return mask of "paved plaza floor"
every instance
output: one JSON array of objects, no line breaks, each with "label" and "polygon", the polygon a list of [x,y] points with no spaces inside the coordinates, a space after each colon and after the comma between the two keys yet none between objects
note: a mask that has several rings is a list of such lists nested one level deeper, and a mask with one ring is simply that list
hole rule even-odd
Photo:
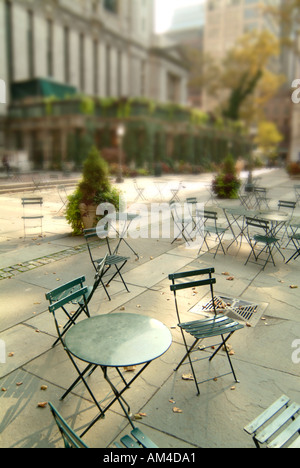
[{"label": "paved plaza floor", "polygon": [[[122,283],[118,280],[112,282],[109,289],[111,302],[100,287],[91,301],[90,311],[93,316],[122,311],[150,316],[163,322],[172,332],[173,343],[166,353],[152,363],[125,394],[133,415],[142,414],[135,422],[160,448],[243,448],[254,447],[252,440],[242,428],[284,393],[299,403],[300,353],[300,258],[286,265],[280,255],[275,255],[276,266],[268,264],[264,270],[256,263],[244,264],[250,251],[247,243],[233,244],[225,256],[220,250],[214,259],[212,252],[202,252],[198,256],[198,248],[189,248],[182,240],[171,243],[173,239],[163,238],[138,238],[128,240],[139,254],[138,260],[123,242],[121,253],[130,257],[124,269],[124,278],[131,292],[125,291]],[[47,404],[43,409],[38,404],[51,401],[76,432],[81,433],[98,412],[83,385],[78,385],[64,401],[59,401],[61,396],[76,376],[73,366],[60,345],[52,348],[56,333],[45,296],[49,290],[84,274],[87,284],[93,284],[94,274],[83,237],[74,237],[63,215],[63,204],[55,188],[35,190],[34,195],[43,196],[43,235],[34,232],[25,239],[22,220],[21,192],[2,194],[0,198],[0,294],[1,300],[0,325],[0,448],[51,448],[62,447],[62,441]],[[184,350],[177,324],[173,294],[170,290],[169,273],[214,267],[216,280],[215,294],[248,301],[259,305],[259,311],[253,321],[234,334],[230,341],[234,354],[232,358],[239,382],[235,383],[230,375],[201,385],[201,395],[197,396],[194,381],[182,379],[182,375],[191,371],[187,368],[174,372],[175,365],[182,357]],[[178,195],[182,201],[193,194],[202,202],[212,203],[208,188],[212,175],[205,174],[198,176],[170,176],[162,178],[138,178],[148,202],[168,202],[175,188],[181,183]],[[106,448],[131,429],[119,405],[115,403],[83,438],[91,448]],[[282,169],[259,172],[261,186],[267,186],[272,208],[277,209],[278,199],[294,200],[293,183]],[[225,353],[221,352],[209,365],[207,360],[200,362],[198,372],[204,377],[217,375],[227,363]],[[204,288],[181,292],[180,303],[188,310],[205,299],[208,291]],[[100,371],[96,371],[89,379],[97,397],[101,401],[109,391]],[[127,179],[119,186],[129,207],[138,199],[132,179]],[[231,241],[231,233],[225,235],[225,248]],[[104,244],[99,249],[99,255],[105,254],[106,248]],[[287,259],[292,252],[289,248],[283,251]],[[294,215],[300,216],[299,204]],[[186,317],[194,318],[196,314],[188,313]],[[173,412],[175,405],[182,412]],[[237,201],[225,201],[235,206]]]}]

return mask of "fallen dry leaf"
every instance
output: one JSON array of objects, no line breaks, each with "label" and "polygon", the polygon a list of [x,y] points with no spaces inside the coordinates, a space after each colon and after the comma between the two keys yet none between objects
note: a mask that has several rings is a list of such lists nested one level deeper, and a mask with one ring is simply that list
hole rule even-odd
[{"label": "fallen dry leaf", "polygon": [[228,272],[222,272],[222,275],[226,276],[230,276],[230,273]]},{"label": "fallen dry leaf", "polygon": [[252,327],[252,326],[248,321],[246,324],[247,327]]},{"label": "fallen dry leaf", "polygon": [[14,356],[14,352],[9,352],[8,355],[8,357],[13,357]]},{"label": "fallen dry leaf", "polygon": [[194,380],[193,375],[191,374],[183,374],[182,376],[182,380]]},{"label": "fallen dry leaf", "polygon": [[136,366],[129,366],[122,368],[127,372],[134,372],[136,368]]},{"label": "fallen dry leaf", "polygon": [[216,377],[212,380],[216,382],[218,379],[217,377]]},{"label": "fallen dry leaf", "polygon": [[48,403],[46,402],[40,402],[36,405],[40,408],[45,408],[46,407]]},{"label": "fallen dry leaf", "polygon": [[22,382],[18,382],[17,381],[16,386],[20,386],[24,383]]},{"label": "fallen dry leaf", "polygon": [[45,391],[46,389],[47,391],[48,386],[46,385],[42,385],[41,388],[41,390]]},{"label": "fallen dry leaf", "polygon": [[143,418],[142,417],[139,413],[135,414],[134,413],[134,418],[135,420],[139,420]]},{"label": "fallen dry leaf", "polygon": [[169,402],[173,404],[175,403],[175,400],[171,399],[169,399]]},{"label": "fallen dry leaf", "polygon": [[234,387],[233,385],[230,389],[231,391],[232,389],[232,391],[236,389],[235,385]]},{"label": "fallen dry leaf", "polygon": [[233,281],[235,279],[234,276],[230,276],[225,279],[228,281]]},{"label": "fallen dry leaf", "polygon": [[174,407],[173,408],[173,412],[176,413],[182,413],[183,412],[180,408]]},{"label": "fallen dry leaf", "polygon": [[291,290],[292,289],[295,289],[299,287],[296,285],[290,285]]},{"label": "fallen dry leaf", "polygon": [[147,414],[143,412],[139,412],[138,414],[142,417],[147,417]]},{"label": "fallen dry leaf", "polygon": [[6,388],[2,387],[1,390],[2,392],[6,392],[8,390]]}]

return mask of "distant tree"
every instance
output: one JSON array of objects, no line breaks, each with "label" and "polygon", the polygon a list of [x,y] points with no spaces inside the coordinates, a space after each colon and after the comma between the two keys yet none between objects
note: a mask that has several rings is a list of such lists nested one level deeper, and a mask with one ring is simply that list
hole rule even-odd
[{"label": "distant tree", "polygon": [[277,157],[277,150],[278,144],[282,141],[283,137],[279,131],[274,123],[269,121],[261,121],[258,126],[258,132],[255,138],[255,142],[262,151],[263,151],[264,155],[270,158],[274,158]]},{"label": "distant tree", "polygon": [[228,51],[224,59],[218,62],[211,56],[202,54],[198,49],[186,46],[184,52],[190,64],[190,88],[204,90],[209,95],[216,98],[219,103],[217,111],[225,117],[234,120],[242,119],[249,122],[257,120],[263,106],[276,92],[285,77],[273,73],[269,67],[271,60],[278,56],[280,51],[278,39],[268,31],[251,31],[240,37],[235,46]]}]

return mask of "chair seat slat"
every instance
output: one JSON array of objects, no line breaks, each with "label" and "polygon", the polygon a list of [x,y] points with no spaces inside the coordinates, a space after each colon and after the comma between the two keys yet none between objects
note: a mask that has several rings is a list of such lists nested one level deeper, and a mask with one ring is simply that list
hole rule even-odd
[{"label": "chair seat slat", "polygon": [[270,419],[287,404],[290,400],[286,395],[282,395],[281,397],[262,413],[244,428],[244,429],[247,433],[251,435],[254,433],[264,424]]},{"label": "chair seat slat", "polygon": [[288,447],[291,448],[300,448],[300,436]]},{"label": "chair seat slat", "polygon": [[144,434],[140,429],[136,428],[135,429],[131,431],[131,433],[144,448],[158,448],[147,435]]},{"label": "chair seat slat", "polygon": [[268,445],[268,448],[280,448],[284,446],[300,429],[300,416],[298,416],[281,434]]},{"label": "chair seat slat", "polygon": [[266,427],[257,434],[256,434],[255,438],[261,443],[263,443],[270,439],[270,437],[274,435],[284,424],[296,414],[300,407],[300,405],[294,403],[288,407],[284,412],[277,416],[277,418],[273,421]]},{"label": "chair seat slat", "polygon": [[137,448],[141,448],[141,446],[133,439],[130,436],[126,435],[120,439],[121,443],[127,448],[132,449],[132,448],[136,449]]}]

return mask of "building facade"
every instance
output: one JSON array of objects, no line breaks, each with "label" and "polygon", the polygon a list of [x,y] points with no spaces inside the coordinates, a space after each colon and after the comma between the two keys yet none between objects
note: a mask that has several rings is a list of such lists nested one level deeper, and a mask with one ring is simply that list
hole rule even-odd
[{"label": "building facade", "polygon": [[[10,118],[10,109],[12,105],[25,105],[46,97],[52,97],[53,90],[61,86],[62,92],[101,98],[127,98],[142,97],[162,102],[172,101],[184,105],[187,100],[187,70],[176,52],[158,43],[154,35],[154,0],[0,0],[0,79],[6,83],[7,96],[6,104],[0,104],[0,145],[11,148],[17,146],[28,151],[31,159],[34,145],[40,147],[39,151],[44,153],[43,161],[46,165],[50,158],[45,151],[46,134],[56,132],[61,142],[66,140],[63,118],[60,126],[59,119],[52,122],[47,119],[37,121],[29,118],[17,121]],[[48,93],[41,94],[40,80],[43,80],[44,89],[48,86]],[[63,153],[66,144],[58,143]]]}]

